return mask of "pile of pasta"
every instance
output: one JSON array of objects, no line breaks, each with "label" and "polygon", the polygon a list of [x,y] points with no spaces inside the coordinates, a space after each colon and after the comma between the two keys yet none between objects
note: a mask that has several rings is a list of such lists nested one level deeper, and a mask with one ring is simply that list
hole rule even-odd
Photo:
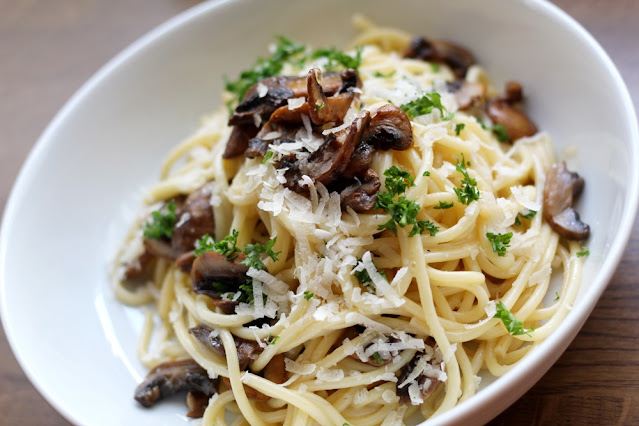
[{"label": "pile of pasta", "polygon": [[[395,424],[430,418],[475,395],[483,374],[501,376],[551,333],[568,313],[577,294],[582,264],[579,244],[558,237],[539,213],[546,173],[555,161],[550,137],[543,132],[508,143],[499,142],[491,128],[460,108],[445,84],[456,79],[452,68],[401,56],[411,38],[399,30],[378,28],[359,20],[361,34],[354,44],[362,47],[358,72],[362,85],[344,120],[345,126],[366,111],[373,113],[384,104],[404,105],[423,93],[438,92],[444,108],[410,118],[414,141],[408,150],[375,151],[370,166],[384,184],[393,165],[407,175],[404,197],[419,205],[418,219],[434,224],[435,232],[412,233],[411,226],[380,230],[390,215],[378,208],[362,214],[341,206],[339,194],[307,178],[307,194],[296,193],[283,185],[283,173],[277,162],[287,153],[273,146],[274,158],[222,158],[232,130],[227,124],[229,113],[224,107],[204,118],[199,129],[171,151],[162,167],[160,181],[148,190],[143,211],[131,228],[113,267],[114,290],[122,302],[143,307],[146,317],[138,349],[140,361],[149,369],[172,360],[193,359],[217,384],[216,392],[205,401],[204,424],[226,424],[227,412],[237,414],[234,424],[336,425]],[[122,267],[144,251],[143,230],[150,213],[176,197],[190,194],[212,181],[210,201],[215,223],[211,241],[220,241],[235,232],[238,250],[252,243],[271,244],[274,257],[261,256],[265,269],[248,268],[253,301],[238,302],[234,312],[224,314],[207,295],[194,292],[191,275],[167,259],[155,258],[148,281],[133,286],[123,278]],[[242,369],[238,360],[238,340],[255,342],[259,347],[249,366]],[[488,95],[499,93],[482,68],[473,64],[464,80],[485,84]],[[265,378],[264,370],[278,355],[286,367],[282,384]],[[224,357],[214,352],[189,330],[202,326],[223,349]],[[463,203],[454,188],[463,188],[464,180],[476,182],[479,198]],[[306,75],[310,66],[322,67],[322,63],[286,65],[282,75]],[[513,234],[500,251],[486,235],[501,235]],[[311,132],[299,131],[299,142],[308,151],[313,144]],[[561,285],[550,290],[553,272],[561,277]],[[224,296],[238,301],[239,293]]]}]

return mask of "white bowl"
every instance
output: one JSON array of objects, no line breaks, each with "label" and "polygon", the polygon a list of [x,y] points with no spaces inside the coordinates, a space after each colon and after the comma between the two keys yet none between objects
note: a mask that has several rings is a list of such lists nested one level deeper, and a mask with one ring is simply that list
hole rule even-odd
[{"label": "white bowl", "polygon": [[498,83],[510,78],[521,81],[528,95],[527,111],[554,139],[558,155],[568,146],[578,146],[574,164],[588,184],[578,210],[593,229],[579,297],[565,321],[548,339],[506,375],[454,409],[432,420],[433,424],[479,424],[491,419],[529,389],[563,352],[587,318],[614,271],[628,239],[637,208],[639,173],[639,138],[631,99],[614,65],[596,41],[574,20],[549,3],[529,0],[443,1],[325,1],[307,2],[246,0],[203,3],[158,27],[117,56],[83,86],[53,120],[36,145],[18,177],[5,212],[0,243],[0,283],[3,323],[13,351],[29,378],[50,403],[72,422],[84,424],[178,424],[185,423],[183,402],[164,403],[151,410],[142,409],[131,399],[134,386],[146,373],[134,354],[141,319],[139,312],[117,303],[107,282],[107,266],[139,202],[139,188],[155,181],[161,160],[172,146],[196,127],[199,116],[219,105],[223,74],[233,76],[263,54],[276,33],[318,46],[347,45],[355,33],[349,21],[353,12],[363,12],[378,23],[435,38],[448,39],[469,47]]}]

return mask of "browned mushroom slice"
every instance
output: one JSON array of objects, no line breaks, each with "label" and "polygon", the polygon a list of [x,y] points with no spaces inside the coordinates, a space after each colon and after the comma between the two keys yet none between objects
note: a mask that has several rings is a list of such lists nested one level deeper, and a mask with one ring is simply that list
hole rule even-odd
[{"label": "browned mushroom slice", "polygon": [[205,369],[191,359],[167,362],[157,366],[150,371],[144,381],[138,385],[135,391],[134,398],[145,407],[151,407],[157,402],[162,399],[183,391],[193,391],[202,393],[209,397],[217,392],[217,380],[212,380]]},{"label": "browned mushroom slice", "polygon": [[234,158],[243,154],[247,149],[250,139],[256,136],[259,129],[253,124],[248,124],[244,125],[240,125],[234,126],[231,134],[228,139],[223,158],[228,159]]},{"label": "browned mushroom slice", "polygon": [[226,257],[217,252],[212,251],[203,253],[196,257],[191,270],[191,279],[195,293],[200,294],[204,294],[215,299],[220,299],[224,294],[237,292],[239,287],[247,281],[246,274],[248,270],[247,266],[240,263],[246,257],[240,252],[237,257],[229,262]]},{"label": "browned mushroom slice", "polygon": [[446,41],[438,40],[430,41],[420,36],[414,38],[404,54],[405,57],[444,63],[451,67],[457,78],[464,78],[469,67],[475,63],[473,55],[466,49],[458,45]]},{"label": "browned mushroom slice", "polygon": [[290,125],[283,123],[276,123],[271,120],[266,123],[257,135],[249,141],[248,148],[245,153],[245,156],[249,158],[253,158],[265,155],[268,150],[268,146],[271,144],[277,145],[281,143],[294,141],[295,135],[299,129],[299,127]]},{"label": "browned mushroom slice", "polygon": [[[416,367],[420,356],[415,356],[411,361],[411,362],[404,366],[400,371],[398,382],[397,393],[400,399],[400,403],[405,404],[411,404],[411,399],[409,393],[410,384],[404,384]],[[423,374],[421,374],[414,380],[417,384],[421,398],[425,400],[443,383],[435,378],[430,378]]]},{"label": "browned mushroom slice", "polygon": [[212,206],[210,202],[212,193],[215,183],[210,181],[199,188],[188,196],[177,214],[178,221],[174,228],[171,243],[172,248],[177,252],[183,253],[193,249],[196,241],[203,236],[207,234],[213,234],[215,230],[215,223]]},{"label": "browned mushroom slice", "polygon": [[537,131],[537,127],[528,118],[525,114],[517,109],[509,103],[499,99],[491,99],[486,104],[486,112],[494,124],[503,126],[507,134],[511,141],[515,141],[523,137],[534,135]]},{"label": "browned mushroom slice", "polygon": [[210,397],[203,393],[195,391],[191,391],[187,393],[186,404],[189,409],[186,416],[193,418],[201,418],[203,415],[209,403]]},{"label": "browned mushroom slice", "polygon": [[447,84],[449,91],[454,92],[457,102],[459,110],[467,110],[479,106],[484,102],[486,95],[486,88],[484,84],[476,82],[471,82],[464,80],[456,80]]},{"label": "browned mushroom slice", "polygon": [[311,69],[308,74],[307,79],[308,99],[307,103],[309,104],[308,111],[311,121],[316,125],[332,122],[341,122],[346,114],[354,98],[354,94],[347,91],[339,95],[327,98],[319,81],[321,73],[318,69]]},{"label": "browned mushroom slice", "polygon": [[190,274],[194,260],[196,258],[194,250],[187,252],[182,254],[176,259],[175,264],[182,272]]},{"label": "browned mushroom slice", "polygon": [[[349,83],[345,83],[344,78],[344,72],[336,72],[332,71],[323,73],[322,86],[323,91],[327,96],[331,96],[341,91],[345,90],[344,87],[349,87]],[[284,83],[293,93],[293,97],[308,97],[307,81],[307,77],[285,77]]]},{"label": "browned mushroom slice", "polygon": [[361,182],[358,181],[357,183],[346,188],[340,193],[341,204],[343,208],[350,207],[356,212],[360,213],[369,211],[374,209],[377,198],[377,194],[381,185],[378,176],[372,169],[368,169]]},{"label": "browned mushroom slice", "polygon": [[277,384],[281,384],[286,381],[285,358],[284,354],[276,354],[271,360],[264,368],[264,378],[272,382]]},{"label": "browned mushroom slice", "polygon": [[[246,370],[250,362],[257,358],[257,357],[263,350],[256,341],[246,340],[236,336],[234,336],[235,344],[237,351],[240,370]],[[189,332],[201,342],[211,349],[220,356],[225,357],[226,355],[225,350],[220,338],[212,333],[213,330],[201,324],[196,327],[189,329]]]},{"label": "browned mushroom slice", "polygon": [[581,240],[589,237],[590,230],[589,226],[581,221],[579,215],[573,208],[574,200],[579,196],[583,189],[584,185],[584,180],[577,173],[569,172],[566,168],[565,162],[554,163],[547,174],[544,189],[544,217],[555,232],[566,238],[574,240]]},{"label": "browned mushroom slice", "polygon": [[270,77],[255,84],[249,88],[244,98],[236,108],[235,113],[230,117],[228,125],[254,125],[259,128],[261,122],[266,121],[274,111],[285,103],[288,98],[294,97],[294,92],[286,86],[287,77]]},{"label": "browned mushroom slice", "polygon": [[149,251],[145,250],[142,254],[132,261],[124,265],[124,278],[127,280],[131,280],[140,279],[148,275],[150,271],[149,267],[154,257]]},{"label": "browned mushroom slice", "polygon": [[330,134],[321,146],[304,160],[296,163],[285,172],[286,181],[285,186],[299,193],[306,193],[309,189],[300,181],[303,175],[309,176],[315,182],[319,182],[327,186],[339,179],[343,171],[347,168],[352,154],[362,138],[363,133],[370,121],[370,114],[366,111],[364,116],[355,119],[349,127],[334,134]]},{"label": "browned mushroom slice", "polygon": [[412,129],[409,118],[406,115],[399,107],[391,104],[387,104],[380,107],[371,118],[370,124],[363,134],[362,138],[363,142],[372,145],[377,149],[386,150],[390,149],[401,150],[405,150],[411,147],[413,139]]}]

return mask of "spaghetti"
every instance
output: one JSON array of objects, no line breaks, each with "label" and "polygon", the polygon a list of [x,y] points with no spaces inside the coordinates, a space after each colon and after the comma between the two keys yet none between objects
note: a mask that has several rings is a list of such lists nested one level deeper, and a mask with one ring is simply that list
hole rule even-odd
[{"label": "spaghetti", "polygon": [[[229,114],[222,108],[204,119],[199,130],[172,150],[162,167],[160,182],[149,190],[144,211],[130,229],[113,269],[114,289],[120,301],[132,305],[154,305],[147,313],[137,354],[149,369],[173,360],[193,359],[214,383],[218,392],[192,391],[205,424],[224,424],[227,411],[252,424],[401,424],[411,418],[430,418],[475,395],[482,370],[499,377],[548,336],[568,313],[576,297],[582,266],[579,243],[561,238],[537,212],[542,210],[545,176],[554,161],[551,139],[545,132],[522,137],[510,144],[498,141],[500,127],[485,114],[481,103],[500,95],[480,66],[470,65],[461,79],[454,64],[403,57],[411,38],[399,30],[379,28],[360,18],[356,21],[361,32],[349,57],[359,59],[356,85],[329,95],[326,86],[335,55],[309,55],[299,49],[283,65],[278,75],[301,76],[306,96],[289,97],[278,112],[300,121],[285,138],[282,129],[253,112],[249,118],[265,148],[260,155],[224,158],[236,127],[228,127]],[[365,183],[361,174],[340,183],[352,163],[343,168],[338,181],[314,177],[314,152],[359,132],[365,135],[389,104],[410,119],[411,143],[407,149],[375,149],[365,171],[380,181],[370,209],[345,202],[344,192]],[[166,250],[176,235],[148,237],[151,210],[156,223],[172,215],[174,230],[196,219],[184,205],[195,204],[195,193],[203,194],[211,218],[209,231],[189,247],[198,251],[178,257]],[[455,80],[482,87],[479,109],[475,99],[466,106]],[[561,271],[563,279],[555,297],[547,298],[553,271]],[[258,100],[271,96],[267,83],[252,86]],[[314,117],[327,110],[341,116],[318,125]],[[323,81],[317,104],[311,87],[324,73]],[[210,273],[221,255],[223,272]],[[345,101],[348,108],[335,113]]]}]

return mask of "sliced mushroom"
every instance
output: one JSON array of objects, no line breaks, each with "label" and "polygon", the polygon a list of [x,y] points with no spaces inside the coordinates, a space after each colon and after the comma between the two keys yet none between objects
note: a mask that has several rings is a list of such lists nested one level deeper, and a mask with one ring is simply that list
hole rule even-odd
[{"label": "sliced mushroom", "polygon": [[178,221],[174,228],[171,243],[172,249],[179,253],[183,253],[193,249],[196,241],[203,236],[207,234],[213,234],[215,230],[215,223],[212,206],[210,201],[215,182],[208,182],[189,195],[184,202],[177,215]]},{"label": "sliced mushroom", "polygon": [[224,294],[237,292],[239,287],[247,282],[246,274],[248,270],[247,266],[240,263],[246,257],[240,252],[234,260],[228,262],[227,257],[217,252],[213,251],[203,253],[197,256],[192,266],[191,276],[194,292],[198,294],[204,294],[214,299],[220,299]]},{"label": "sliced mushroom", "polygon": [[537,132],[537,128],[533,122],[522,112],[516,108],[514,104],[523,100],[523,92],[520,84],[516,82],[507,82],[505,89],[505,94],[487,101],[485,106],[486,112],[494,124],[502,125],[511,141],[515,141],[520,138],[533,135]]},{"label": "sliced mushroom", "polygon": [[230,159],[242,155],[246,150],[249,144],[249,140],[254,137],[258,132],[259,128],[252,124],[246,124],[244,125],[238,125],[234,127],[228,140],[223,157],[225,159]]},{"label": "sliced mushroom", "polygon": [[[236,336],[234,336],[235,344],[237,351],[240,370],[246,370],[250,362],[257,358],[257,357],[263,350],[256,341],[246,340]],[[201,324],[196,327],[189,329],[189,332],[201,342],[222,357],[226,357],[225,350],[220,338],[214,334],[212,334],[213,330]]]},{"label": "sliced mushroom", "polygon": [[329,134],[325,142],[307,158],[297,163],[286,171],[284,176],[287,180],[285,186],[299,193],[306,193],[308,188],[300,182],[303,175],[309,176],[314,181],[328,186],[337,180],[348,165],[352,154],[362,138],[362,134],[367,127],[370,120],[370,115],[367,111],[363,116],[355,119],[349,127],[335,134]]},{"label": "sliced mushroom", "polygon": [[372,169],[368,169],[361,182],[358,179],[357,183],[346,188],[340,193],[340,200],[343,208],[350,207],[356,212],[360,213],[369,211],[375,208],[375,204],[377,200],[377,194],[381,185],[378,176]]},{"label": "sliced mushroom", "polygon": [[194,250],[182,254],[176,259],[175,264],[176,266],[185,273],[191,273],[193,263],[196,257]]},{"label": "sliced mushroom", "polygon": [[143,241],[146,252],[150,253],[153,256],[166,259],[172,261],[178,258],[182,253],[182,251],[173,248],[170,242],[163,240],[149,238],[145,237]]},{"label": "sliced mushroom", "polygon": [[268,150],[269,143],[276,145],[287,142],[293,142],[296,134],[299,129],[299,126],[293,126],[283,123],[276,123],[272,121],[268,121],[256,136],[249,141],[248,148],[245,153],[245,156],[249,158],[254,158],[260,156],[264,156]]},{"label": "sliced mushroom", "polygon": [[448,90],[455,93],[456,98],[459,110],[468,110],[482,105],[485,100],[486,94],[486,87],[484,84],[477,82],[471,82],[464,80],[456,80],[447,84]]},{"label": "sliced mushroom", "polygon": [[285,358],[284,354],[276,354],[271,360],[264,368],[264,378],[272,382],[277,384],[281,384],[286,381]]},{"label": "sliced mushroom", "polygon": [[197,392],[201,393],[210,397],[217,392],[217,380],[212,380],[205,369],[191,359],[173,361],[164,363],[157,366],[150,371],[144,381],[138,385],[135,391],[134,398],[145,407],[150,407],[160,400],[182,391]]},{"label": "sliced mushroom", "polygon": [[310,118],[313,124],[318,125],[333,122],[341,122],[346,114],[354,98],[354,94],[348,91],[334,97],[327,98],[319,82],[321,74],[319,69],[314,68],[309,71],[307,77],[308,101]]},{"label": "sliced mushroom", "polygon": [[186,416],[193,418],[201,418],[203,415],[209,403],[210,397],[203,393],[195,391],[191,391],[187,393],[186,404],[189,409]]},{"label": "sliced mushroom", "polygon": [[412,128],[408,116],[398,107],[391,104],[386,104],[377,109],[371,117],[370,124],[366,129],[362,138],[363,142],[372,145],[377,149],[386,150],[390,149],[401,150],[406,150],[412,146],[413,138]]},{"label": "sliced mushroom", "polygon": [[236,108],[235,113],[230,117],[228,125],[254,125],[259,128],[261,122],[265,122],[276,109],[284,104],[287,99],[295,96],[294,92],[286,85],[287,80],[286,77],[270,77],[255,84],[249,88],[244,98]]},{"label": "sliced mushroom", "polygon": [[404,54],[405,57],[444,63],[451,67],[457,78],[463,78],[466,74],[468,68],[474,64],[475,60],[472,54],[467,50],[460,46],[446,41],[438,40],[429,41],[423,37],[419,36],[414,38]]},{"label": "sliced mushroom", "polygon": [[[400,403],[405,404],[411,404],[411,399],[409,393],[410,384],[404,384],[418,364],[419,356],[415,356],[411,361],[411,362],[404,366],[400,371],[398,382],[397,393],[400,399]],[[425,400],[443,383],[439,380],[434,378],[430,378],[422,372],[415,379],[415,383],[417,384],[421,398]]]},{"label": "sliced mushroom", "polygon": [[129,262],[124,265],[124,279],[129,280],[141,279],[148,275],[150,271],[150,266],[152,261],[154,257],[149,251],[145,249],[143,253],[135,259],[133,261]]},{"label": "sliced mushroom", "polygon": [[589,237],[590,230],[589,226],[581,221],[579,215],[573,208],[573,204],[575,200],[582,192],[584,185],[584,180],[577,173],[569,172],[566,168],[565,162],[560,162],[552,165],[546,176],[546,180],[544,188],[544,217],[555,232],[566,238],[574,240],[582,240]]}]

